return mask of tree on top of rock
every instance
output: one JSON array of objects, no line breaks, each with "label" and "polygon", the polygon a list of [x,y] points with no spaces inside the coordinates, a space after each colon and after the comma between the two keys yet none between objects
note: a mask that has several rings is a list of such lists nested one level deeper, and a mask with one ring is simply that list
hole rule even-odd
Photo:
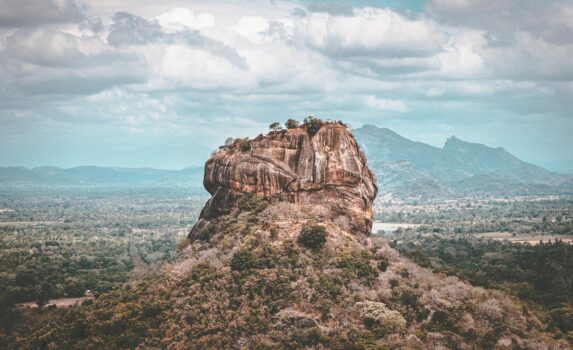
[{"label": "tree on top of rock", "polygon": [[274,122],[269,125],[269,129],[274,132],[278,131],[278,130],[282,129],[281,124],[277,122]]},{"label": "tree on top of rock", "polygon": [[293,129],[299,127],[299,123],[300,124],[297,120],[292,119],[288,119],[285,123],[285,127],[288,129]]}]

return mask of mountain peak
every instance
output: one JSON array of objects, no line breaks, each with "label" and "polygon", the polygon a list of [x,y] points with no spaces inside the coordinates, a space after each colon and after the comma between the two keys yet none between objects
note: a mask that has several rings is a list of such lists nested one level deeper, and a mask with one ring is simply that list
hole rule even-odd
[{"label": "mountain peak", "polygon": [[309,122],[297,128],[271,132],[265,136],[260,135],[253,140],[240,139],[228,144],[212,155],[205,165],[204,186],[212,196],[201,213],[201,218],[190,234],[192,239],[209,221],[229,212],[244,197],[249,195],[303,205],[324,206],[326,212],[343,221],[356,232],[369,234],[372,226],[372,203],[376,195],[377,190],[374,177],[366,165],[366,160],[353,136],[343,124],[335,122],[321,122],[316,130]]}]

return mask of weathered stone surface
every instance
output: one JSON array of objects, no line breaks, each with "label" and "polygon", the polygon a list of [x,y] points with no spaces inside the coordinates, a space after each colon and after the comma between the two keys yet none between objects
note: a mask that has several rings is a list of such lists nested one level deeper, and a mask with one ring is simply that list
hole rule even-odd
[{"label": "weathered stone surface", "polygon": [[355,233],[369,234],[372,224],[372,204],[377,192],[374,176],[366,165],[366,159],[349,130],[341,123],[329,122],[322,125],[318,132],[311,136],[307,131],[306,126],[270,133],[250,141],[250,147],[223,147],[213,154],[205,164],[204,185],[212,196],[201,212],[200,221],[195,227],[205,226],[205,221],[219,216],[230,211],[236,203],[237,198],[249,193],[264,197],[296,203],[327,206],[332,214],[332,219],[342,219],[348,222]]}]

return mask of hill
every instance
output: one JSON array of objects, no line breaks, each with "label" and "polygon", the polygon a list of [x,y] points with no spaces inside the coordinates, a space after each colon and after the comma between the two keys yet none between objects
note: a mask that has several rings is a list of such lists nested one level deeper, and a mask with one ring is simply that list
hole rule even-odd
[{"label": "hill", "polygon": [[87,187],[115,186],[120,187],[182,187],[201,188],[203,172],[203,167],[191,167],[180,170],[166,170],[147,168],[123,168],[88,166],[83,166],[65,169],[56,167],[43,166],[30,169],[23,167],[0,167],[0,187],[9,188],[30,188]]},{"label": "hill", "polygon": [[446,142],[443,149],[407,139],[388,129],[365,124],[363,127],[353,130],[354,135],[368,158],[369,164],[376,176],[382,192],[396,194],[403,197],[414,196],[434,197],[439,196],[447,197],[479,195],[519,195],[573,193],[573,177],[552,172],[535,165],[522,161],[502,148],[493,148],[480,144],[467,142],[452,136]]},{"label": "hill", "polygon": [[187,239],[180,244],[180,254],[175,261],[143,281],[132,283],[69,310],[58,310],[51,314],[32,314],[0,339],[0,344],[12,349],[126,349],[293,349],[480,348],[533,348],[567,349],[566,340],[555,339],[537,312],[502,292],[474,287],[454,277],[434,273],[403,258],[383,238],[370,236],[372,202],[376,194],[375,182],[354,138],[342,124],[311,120],[300,127],[260,136],[253,140],[239,139],[219,149],[206,164],[204,185],[212,195]]},{"label": "hill", "polygon": [[[440,148],[423,143],[410,140],[388,129],[365,124],[363,127],[353,130],[354,136],[368,158],[369,165],[376,176],[382,194],[392,193],[395,197],[447,198],[464,196],[573,194],[573,176],[555,173],[529,163],[522,161],[502,148],[492,148],[481,144],[466,142],[452,136],[445,143],[444,147]],[[66,169],[51,167],[39,167],[31,169],[23,167],[0,167],[0,188],[47,188],[70,187],[182,187],[197,189],[202,192],[203,167],[191,167],[180,170],[165,170],[146,168],[118,168],[87,166]]]}]

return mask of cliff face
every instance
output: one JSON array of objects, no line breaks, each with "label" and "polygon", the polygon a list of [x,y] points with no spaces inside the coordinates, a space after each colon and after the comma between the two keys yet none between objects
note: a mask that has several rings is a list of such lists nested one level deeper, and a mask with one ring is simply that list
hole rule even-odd
[{"label": "cliff face", "polygon": [[266,136],[260,135],[255,139],[247,143],[230,145],[222,148],[212,155],[205,165],[204,186],[212,196],[203,209],[199,221],[190,234],[191,239],[196,230],[205,225],[205,221],[229,212],[240,197],[249,194],[292,203],[325,206],[332,217],[328,219],[348,222],[352,232],[368,234],[372,226],[372,204],[377,192],[374,176],[367,166],[365,157],[349,130],[341,123],[324,123],[315,134],[308,132],[306,125],[296,128],[270,133]]}]

